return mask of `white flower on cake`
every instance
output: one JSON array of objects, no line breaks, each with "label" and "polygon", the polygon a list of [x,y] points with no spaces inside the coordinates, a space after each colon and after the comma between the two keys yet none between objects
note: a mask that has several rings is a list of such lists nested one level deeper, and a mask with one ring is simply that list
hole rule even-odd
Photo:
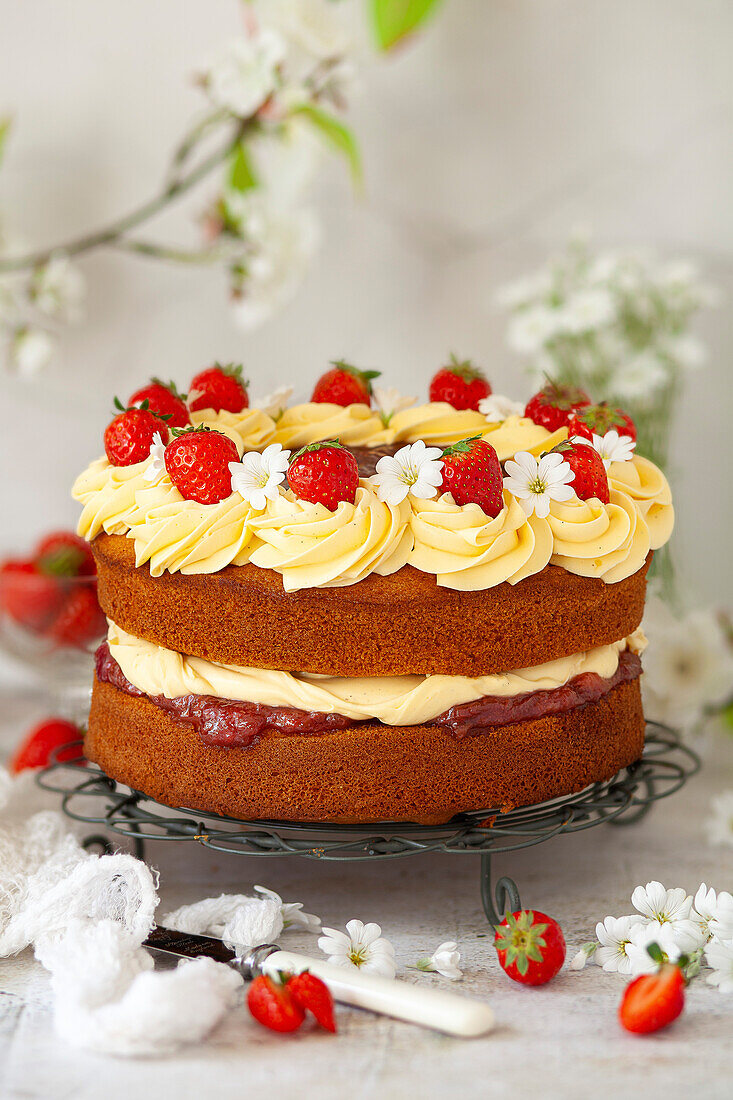
[{"label": "white flower on cake", "polygon": [[463,975],[459,965],[462,958],[456,941],[446,941],[438,946],[431,956],[422,958],[416,963],[415,968],[425,972],[436,972],[451,980],[460,980]]},{"label": "white flower on cake", "polygon": [[328,957],[331,964],[344,967],[355,967],[366,972],[393,979],[396,969],[394,947],[387,939],[381,937],[381,927],[375,923],[364,923],[359,920],[350,920],[346,926],[346,933],[336,929],[325,928],[317,944]]},{"label": "white flower on cake", "polygon": [[416,397],[403,395],[399,390],[393,387],[374,387],[373,392],[377,408],[384,425],[388,425],[389,421],[396,413],[412,406],[416,403]]},{"label": "white flower on cake", "polygon": [[284,480],[289,465],[290,451],[283,449],[280,443],[272,443],[261,453],[254,451],[245,453],[240,462],[229,462],[232,490],[239,493],[253,508],[264,509],[268,500],[275,500],[279,495],[279,486]]},{"label": "white flower on cake", "polygon": [[300,928],[313,933],[319,932],[321,928],[321,920],[317,916],[303,911],[303,903],[284,903],[279,894],[267,888],[255,884],[254,888],[255,892],[270,900],[274,901],[279,905],[284,928]]},{"label": "white flower on cake", "polygon": [[423,440],[419,440],[413,444],[403,447],[393,456],[384,456],[377,462],[376,472],[369,480],[376,486],[378,499],[391,505],[399,505],[409,494],[418,499],[434,498],[442,482],[442,449],[437,447],[427,447]]},{"label": "white flower on cake", "polygon": [[612,429],[601,436],[593,432],[592,445],[602,459],[604,467],[607,471],[612,462],[624,462],[633,459],[636,442],[628,435],[619,435],[618,430]]},{"label": "white flower on cake", "polygon": [[650,881],[645,887],[639,886],[633,891],[631,899],[633,907],[646,919],[645,926],[652,934],[659,936],[662,949],[667,950],[660,940],[671,932],[681,952],[691,951],[701,946],[702,940],[700,927],[692,917],[692,907],[693,899],[682,888],[666,889],[659,881]]},{"label": "white flower on cake", "polygon": [[596,925],[596,933],[598,944],[594,957],[596,963],[601,966],[607,972],[617,972],[623,975],[629,975],[632,971],[632,962],[627,952],[631,941],[632,930],[638,925],[643,923],[643,918],[635,914],[618,917],[608,916]]},{"label": "white flower on cake", "polygon": [[700,927],[702,936],[706,942],[710,937],[715,936],[721,940],[733,939],[733,896],[727,891],[716,892],[714,888],[707,888],[706,884],[702,882],[695,896],[692,917]]},{"label": "white flower on cake", "polygon": [[574,479],[574,472],[559,452],[552,452],[543,456],[539,461],[529,452],[521,451],[514,454],[514,459],[507,462],[505,468],[508,475],[503,479],[504,488],[516,497],[527,516],[535,512],[538,517],[546,518],[549,513],[551,501],[565,502],[571,500],[575,493],[570,484]]},{"label": "white flower on cake", "polygon": [[166,471],[164,458],[166,446],[163,442],[160,432],[155,432],[149,451],[150,461],[143,475],[144,479],[152,483],[162,476]]},{"label": "white flower on cake", "polygon": [[713,972],[706,977],[707,983],[718,988],[721,993],[733,993],[733,940],[721,941],[716,939],[709,944],[705,951],[705,960]]},{"label": "white flower on cake", "polygon": [[270,29],[252,26],[248,35],[229,42],[220,55],[210,62],[203,77],[203,84],[212,102],[242,118],[250,117],[268,98],[276,88],[278,76],[277,71],[286,54],[286,44],[278,33]]},{"label": "white flower on cake", "polygon": [[706,821],[706,830],[710,844],[733,846],[733,790],[727,790],[713,799],[711,805],[712,812]]},{"label": "white flower on cake", "polygon": [[293,386],[281,386],[276,388],[273,392],[252,402],[252,407],[261,410],[274,419],[278,419],[286,407],[288,401],[292,395],[293,391]]},{"label": "white flower on cake", "polygon": [[512,415],[520,416],[524,414],[525,405],[514,401],[503,395],[494,393],[480,400],[478,410],[488,422],[493,423],[502,422]]}]

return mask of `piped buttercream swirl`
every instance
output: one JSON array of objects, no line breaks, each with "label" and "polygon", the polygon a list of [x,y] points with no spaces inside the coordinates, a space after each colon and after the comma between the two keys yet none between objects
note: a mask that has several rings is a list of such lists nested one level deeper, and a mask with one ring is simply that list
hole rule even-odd
[{"label": "piped buttercream swirl", "polygon": [[648,527],[650,535],[650,546],[652,550],[658,549],[670,539],[674,525],[674,512],[671,489],[666,478],[660,469],[648,459],[636,455],[629,461],[612,463],[607,471],[610,487],[624,493],[633,501]]},{"label": "piped buttercream swirl", "polygon": [[324,713],[339,713],[355,721],[375,719],[389,725],[413,725],[426,723],[454,706],[488,697],[509,697],[536,691],[557,689],[583,673],[594,673],[606,680],[615,675],[620,655],[626,648],[640,654],[647,643],[641,630],[617,642],[529,668],[475,678],[440,675],[349,678],[318,676],[221,664],[200,658],[187,656],[130,635],[110,621],[108,639],[111,654],[133,686],[151,696],[178,698],[191,694]]},{"label": "piped buttercream swirl", "polygon": [[635,573],[643,564],[650,550],[649,530],[640,512],[626,494],[613,489],[610,492],[610,501],[607,505],[595,498],[585,500],[575,497],[566,502],[552,501],[548,521],[553,539],[552,563],[581,576],[598,577],[609,583],[617,582]]},{"label": "piped buttercream swirl", "polygon": [[407,562],[414,541],[409,524],[411,510],[405,501],[393,506],[380,501],[368,482],[360,481],[354,504],[342,500],[334,510],[296,498],[291,491],[283,492],[273,501],[269,501],[263,514],[250,518],[250,526],[259,543],[249,558],[253,565],[274,570],[281,574],[286,592],[313,587],[338,587],[356,583],[372,573],[388,575],[397,571]]},{"label": "piped buttercream swirl", "polygon": [[294,449],[327,439],[337,439],[345,446],[365,446],[390,441],[385,435],[380,416],[366,404],[352,404],[346,407],[330,403],[309,402],[285,409],[276,424],[273,439],[284,447]]},{"label": "piped buttercream swirl", "polygon": [[241,455],[244,451],[261,449],[272,441],[276,425],[274,420],[262,410],[255,408],[246,408],[237,414],[224,410],[217,412],[212,409],[203,409],[190,414],[192,423],[197,426],[203,425],[220,432],[232,439]]},{"label": "piped buttercream swirl", "polygon": [[434,500],[418,500],[411,497],[411,525],[415,544],[408,563],[421,571],[436,575],[438,585],[464,591],[489,588],[506,581],[513,584],[541,570],[548,564],[553,548],[552,534],[547,521],[534,515],[528,518],[515,498],[505,490],[503,510],[494,519],[487,516],[479,506],[474,504],[459,507],[448,493]]},{"label": "piped buttercream swirl", "polygon": [[103,531],[108,534],[126,534],[129,530],[131,522],[139,516],[135,497],[138,490],[149,484],[143,477],[152,459],[147,458],[142,462],[127,466],[113,466],[104,456],[93,461],[77,478],[72,488],[72,497],[84,505],[77,528],[79,534],[90,541]]}]

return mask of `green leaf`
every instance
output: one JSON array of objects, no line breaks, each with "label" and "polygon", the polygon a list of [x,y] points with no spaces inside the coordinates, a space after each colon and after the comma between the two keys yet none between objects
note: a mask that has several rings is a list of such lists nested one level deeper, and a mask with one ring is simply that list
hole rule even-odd
[{"label": "green leaf", "polygon": [[374,33],[379,48],[385,51],[389,50],[419,28],[430,17],[442,0],[371,0],[370,5]]},{"label": "green leaf", "polygon": [[11,127],[11,116],[2,116],[0,119],[0,165],[2,162],[4,150]]},{"label": "green leaf", "polygon": [[258,181],[245,143],[240,141],[230,157],[228,182],[230,187],[237,192],[243,193],[258,186]]},{"label": "green leaf", "polygon": [[304,115],[313,125],[333,149],[345,155],[349,164],[353,180],[356,185],[360,185],[362,181],[362,169],[360,153],[355,137],[351,130],[336,117],[313,104],[306,103],[299,106],[294,110],[296,114]]}]

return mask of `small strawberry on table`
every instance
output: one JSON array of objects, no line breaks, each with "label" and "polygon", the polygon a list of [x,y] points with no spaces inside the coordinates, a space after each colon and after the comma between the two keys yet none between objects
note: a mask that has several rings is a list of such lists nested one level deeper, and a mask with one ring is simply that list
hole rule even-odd
[{"label": "small strawberry on table", "polygon": [[81,745],[71,743],[79,741],[81,737],[81,730],[73,723],[65,719],[52,717],[42,721],[32,728],[17,748],[9,763],[9,769],[14,775],[24,770],[44,767],[49,763],[52,753],[61,746],[70,746],[57,753],[56,760],[66,762],[83,758]]},{"label": "small strawberry on table", "polygon": [[307,971],[294,976],[286,974],[258,976],[250,985],[247,996],[247,1003],[252,1016],[265,1027],[281,1033],[288,1033],[296,1030],[303,1024],[307,1010],[311,1013],[319,1026],[333,1033],[337,1030],[334,1018],[333,998],[325,983]]},{"label": "small strawberry on table", "polygon": [[678,1018],[684,1009],[687,980],[684,973],[690,959],[683,955],[675,964],[666,960],[658,944],[652,943],[647,949],[650,956],[658,965],[656,972],[642,975],[634,979],[626,988],[618,1010],[619,1020],[624,1029],[635,1034],[649,1034],[668,1026]]},{"label": "small strawberry on table", "polygon": [[565,959],[566,945],[562,930],[555,919],[539,911],[519,910],[509,915],[496,927],[495,944],[500,965],[511,979],[522,984],[537,986],[547,983],[558,973]]}]

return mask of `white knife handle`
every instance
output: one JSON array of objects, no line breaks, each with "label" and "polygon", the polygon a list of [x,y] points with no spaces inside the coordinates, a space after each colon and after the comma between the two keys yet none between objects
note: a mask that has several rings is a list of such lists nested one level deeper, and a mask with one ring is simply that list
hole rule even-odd
[{"label": "white knife handle", "polygon": [[494,1027],[494,1013],[487,1004],[450,993],[363,973],[355,968],[338,967],[323,961],[280,949],[268,956],[263,964],[263,970],[268,973],[279,971],[297,973],[306,969],[325,982],[336,1001],[372,1011],[459,1037],[471,1038],[487,1034]]}]

